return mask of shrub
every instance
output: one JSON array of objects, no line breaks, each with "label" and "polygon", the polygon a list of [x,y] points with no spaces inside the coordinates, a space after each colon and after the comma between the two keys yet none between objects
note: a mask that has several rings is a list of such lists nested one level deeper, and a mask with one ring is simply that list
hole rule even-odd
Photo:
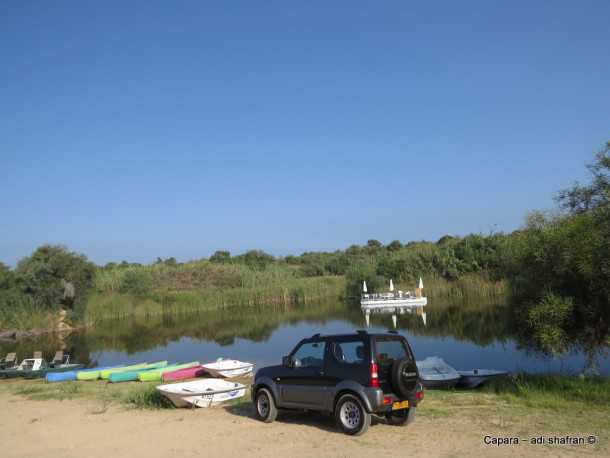
[{"label": "shrub", "polygon": [[125,294],[131,294],[137,296],[144,296],[149,294],[152,290],[152,276],[147,270],[141,269],[130,269],[124,273],[121,283],[119,291]]}]

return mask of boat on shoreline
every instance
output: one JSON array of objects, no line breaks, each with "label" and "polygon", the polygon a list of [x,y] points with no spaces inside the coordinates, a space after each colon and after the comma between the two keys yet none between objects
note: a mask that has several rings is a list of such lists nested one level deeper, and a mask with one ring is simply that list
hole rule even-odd
[{"label": "boat on shoreline", "polygon": [[467,371],[457,371],[461,377],[457,383],[457,387],[474,388],[478,387],[492,380],[509,375],[507,371],[491,369],[474,369]]},{"label": "boat on shoreline", "polygon": [[428,357],[421,361],[416,361],[421,383],[426,388],[453,388],[457,384],[461,377],[458,372],[441,358],[437,357]]},{"label": "boat on shoreline", "polygon": [[13,378],[22,377],[27,379],[42,378],[51,373],[58,373],[77,370],[84,367],[84,364],[72,363],[67,362],[63,363],[48,363],[42,358],[26,358],[17,366],[10,369],[0,370],[0,378]]},{"label": "boat on shoreline", "polygon": [[248,376],[252,375],[254,364],[237,360],[219,358],[216,362],[204,364],[203,363],[202,368],[210,370],[213,374],[216,373],[222,377],[230,378],[242,376]]},{"label": "boat on shoreline", "polygon": [[157,391],[168,399],[177,407],[196,407],[205,408],[217,405],[224,402],[240,398],[245,396],[246,386],[240,383],[227,381],[220,379],[203,379],[194,381],[156,386]]}]

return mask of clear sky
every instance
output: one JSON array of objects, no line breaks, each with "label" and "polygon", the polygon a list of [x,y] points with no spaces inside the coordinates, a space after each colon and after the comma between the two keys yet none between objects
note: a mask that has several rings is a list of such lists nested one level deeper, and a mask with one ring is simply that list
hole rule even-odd
[{"label": "clear sky", "polygon": [[40,1],[3,0],[0,5],[0,260],[11,265],[43,243],[62,243],[100,263],[113,260],[148,262],[159,256],[184,260],[208,256],[218,248],[237,253],[256,247],[277,255],[342,248],[374,238],[383,242],[438,238],[442,235],[517,229],[528,211],[553,207],[553,192],[587,176],[584,166],[610,136],[610,3],[606,1],[450,1],[446,2],[272,1]]}]

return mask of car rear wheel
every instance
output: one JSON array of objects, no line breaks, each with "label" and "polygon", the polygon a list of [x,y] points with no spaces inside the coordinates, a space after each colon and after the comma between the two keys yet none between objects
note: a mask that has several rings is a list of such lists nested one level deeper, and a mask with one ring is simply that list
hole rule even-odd
[{"label": "car rear wheel", "polygon": [[339,426],[344,433],[351,435],[360,435],[366,432],[371,423],[371,414],[367,412],[359,398],[350,394],[346,394],[341,397],[337,403],[335,411],[335,418]]},{"label": "car rear wheel", "polygon": [[403,409],[391,412],[386,417],[389,424],[397,426],[405,426],[412,423],[415,417],[416,410],[415,407],[412,407],[408,409]]},{"label": "car rear wheel", "polygon": [[257,392],[255,399],[255,408],[257,416],[259,419],[267,423],[273,422],[277,417],[278,412],[275,403],[274,399],[269,390],[265,388],[260,388]]}]

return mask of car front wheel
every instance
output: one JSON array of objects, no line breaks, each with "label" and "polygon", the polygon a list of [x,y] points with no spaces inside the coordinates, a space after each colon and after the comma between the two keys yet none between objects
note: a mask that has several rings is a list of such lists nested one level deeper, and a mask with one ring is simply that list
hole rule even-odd
[{"label": "car front wheel", "polygon": [[341,397],[337,403],[335,411],[335,417],[339,426],[344,433],[352,435],[360,435],[366,432],[371,423],[371,414],[367,412],[359,398],[350,394],[346,394]]},{"label": "car front wheel", "polygon": [[274,421],[277,417],[278,412],[275,403],[274,399],[269,390],[265,388],[260,388],[257,392],[255,399],[255,410],[258,418],[266,423],[270,423]]}]

